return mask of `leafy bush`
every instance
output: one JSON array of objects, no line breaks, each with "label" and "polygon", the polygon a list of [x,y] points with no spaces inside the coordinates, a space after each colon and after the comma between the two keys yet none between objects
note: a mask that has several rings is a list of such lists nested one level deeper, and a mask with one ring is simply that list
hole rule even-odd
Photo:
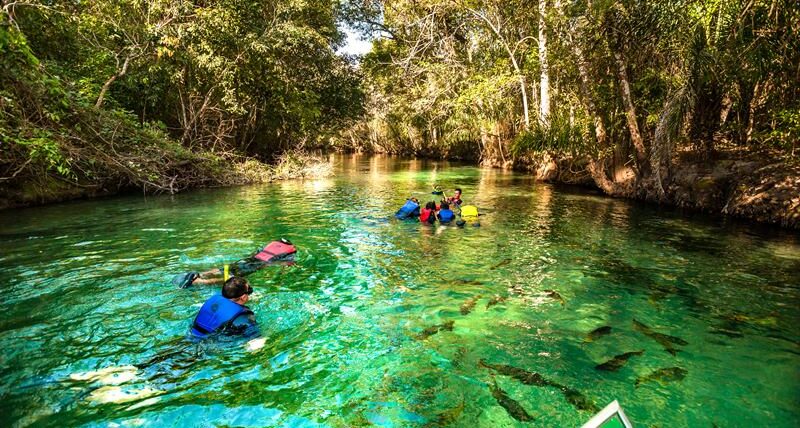
[{"label": "leafy bush", "polygon": [[575,156],[588,153],[592,148],[593,140],[588,138],[588,128],[585,123],[577,122],[570,123],[569,117],[562,114],[553,114],[549,126],[540,123],[532,124],[530,131],[523,131],[514,138],[511,145],[511,152],[514,157],[520,157],[528,153],[538,153],[545,152],[554,154]]}]

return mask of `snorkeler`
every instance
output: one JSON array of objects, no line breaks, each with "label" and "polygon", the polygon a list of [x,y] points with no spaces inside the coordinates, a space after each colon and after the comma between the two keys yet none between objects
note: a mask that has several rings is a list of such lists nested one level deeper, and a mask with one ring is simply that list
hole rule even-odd
[{"label": "snorkeler", "polygon": [[468,224],[475,227],[480,227],[479,215],[477,207],[473,205],[464,205],[460,211],[460,219],[456,222],[456,226],[463,227]]},{"label": "snorkeler", "polygon": [[419,218],[420,222],[428,224],[434,224],[436,219],[436,212],[437,210],[435,201],[429,201],[421,211]]},{"label": "snorkeler", "polygon": [[412,198],[407,199],[404,205],[399,209],[395,215],[396,219],[406,219],[420,216],[420,207],[418,199],[414,197],[410,197]]},{"label": "snorkeler", "polygon": [[[225,282],[220,294],[214,295],[204,303],[192,323],[188,333],[188,341],[173,342],[165,349],[147,361],[137,364],[105,367],[101,369],[69,374],[69,379],[78,382],[89,383],[90,389],[84,394],[88,400],[97,403],[123,403],[165,393],[158,385],[166,372],[168,378],[175,375],[174,365],[191,367],[205,348],[206,339],[216,339],[225,336],[234,336],[248,339],[244,346],[247,351],[254,352],[264,347],[267,337],[261,337],[253,311],[245,305],[250,299],[253,289],[243,277],[232,277]],[[145,381],[147,386],[140,386]]]},{"label": "snorkeler", "polygon": [[245,305],[254,291],[246,279],[234,276],[228,279],[222,287],[221,294],[214,295],[203,304],[194,321],[190,330],[192,336],[201,339],[215,333],[230,335],[252,336],[258,334],[254,313]]},{"label": "snorkeler", "polygon": [[454,220],[455,216],[454,212],[450,208],[448,202],[442,202],[440,209],[437,215],[439,220],[441,224],[448,224]]},{"label": "snorkeler", "polygon": [[276,262],[292,262],[296,253],[296,249],[289,240],[282,238],[278,241],[273,241],[249,257],[240,260],[221,268],[217,268],[200,273],[198,272],[192,272],[180,274],[173,278],[172,283],[180,288],[186,288],[192,285],[205,285],[218,284],[223,282],[230,276],[244,277]]}]

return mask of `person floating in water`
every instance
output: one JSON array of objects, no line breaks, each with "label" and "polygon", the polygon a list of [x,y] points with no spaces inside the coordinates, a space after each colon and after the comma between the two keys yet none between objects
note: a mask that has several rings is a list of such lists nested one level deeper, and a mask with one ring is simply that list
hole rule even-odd
[{"label": "person floating in water", "polygon": [[296,249],[289,240],[282,238],[278,241],[274,241],[264,247],[249,257],[239,260],[234,263],[200,273],[198,272],[191,272],[177,275],[171,282],[181,288],[186,288],[192,285],[209,285],[218,284],[226,281],[229,276],[234,276],[243,277],[255,272],[266,266],[279,262],[292,262]]},{"label": "person floating in water", "polygon": [[435,201],[431,201],[425,204],[425,208],[422,209],[419,218],[420,222],[428,224],[434,224],[436,219],[436,215],[437,209]]},{"label": "person floating in water", "polygon": [[441,224],[448,224],[454,220],[455,216],[454,211],[450,210],[450,206],[448,202],[442,202],[440,209],[437,215],[439,220]]},{"label": "person floating in water", "polygon": [[462,227],[468,224],[475,227],[480,227],[479,215],[477,207],[473,205],[465,205],[461,207],[460,216],[460,220],[456,221],[457,226]]},{"label": "person floating in water", "polygon": [[454,195],[445,199],[445,203],[446,202],[451,205],[460,207],[463,201],[462,201],[461,197],[462,193],[462,189],[461,188],[458,188],[454,189]]},{"label": "person floating in water", "polygon": [[418,217],[420,214],[420,207],[418,199],[414,197],[410,197],[412,198],[407,199],[404,205],[399,209],[395,215],[396,219],[405,219]]},{"label": "person floating in water", "polygon": [[190,330],[192,337],[202,339],[214,334],[235,335],[250,337],[258,334],[254,313],[245,305],[254,291],[246,279],[234,276],[230,278],[224,283],[221,293],[211,297],[203,304],[194,321]]}]

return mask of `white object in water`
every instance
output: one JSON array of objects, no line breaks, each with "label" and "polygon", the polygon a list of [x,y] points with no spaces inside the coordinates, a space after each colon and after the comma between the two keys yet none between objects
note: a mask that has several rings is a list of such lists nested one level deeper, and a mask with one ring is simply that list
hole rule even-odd
[{"label": "white object in water", "polygon": [[147,387],[139,389],[124,389],[118,386],[105,386],[92,391],[88,398],[91,401],[98,403],[123,403],[140,399],[163,393],[163,391]]},{"label": "white object in water", "polygon": [[346,316],[352,316],[356,315],[356,309],[352,307],[343,305],[342,304],[339,308],[339,309],[342,314]]},{"label": "white object in water", "polygon": [[264,347],[266,340],[266,338],[258,338],[247,341],[246,348],[249,351],[256,351]]},{"label": "white object in water", "polygon": [[632,428],[632,425],[619,404],[617,400],[614,400],[582,426],[582,428],[595,428],[606,427],[610,428],[614,427],[627,428]]},{"label": "white object in water", "polygon": [[118,385],[127,382],[136,378],[136,374],[138,370],[135,366],[128,365],[124,366],[116,366],[108,367],[95,371],[80,372],[71,374],[70,379],[78,381],[96,381],[106,385]]}]

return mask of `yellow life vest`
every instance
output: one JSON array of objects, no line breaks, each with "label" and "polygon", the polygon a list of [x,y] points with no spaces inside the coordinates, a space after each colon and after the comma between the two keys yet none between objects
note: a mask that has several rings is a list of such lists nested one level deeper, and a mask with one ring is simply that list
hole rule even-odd
[{"label": "yellow life vest", "polygon": [[476,206],[472,205],[466,205],[461,207],[461,217],[464,218],[477,218],[479,214],[478,215],[478,210]]}]

